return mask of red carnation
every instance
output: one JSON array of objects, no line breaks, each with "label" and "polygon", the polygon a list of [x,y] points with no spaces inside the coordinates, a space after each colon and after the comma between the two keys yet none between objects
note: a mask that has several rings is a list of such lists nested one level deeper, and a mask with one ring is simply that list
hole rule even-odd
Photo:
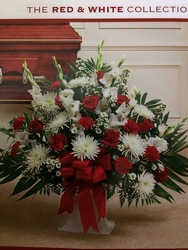
[{"label": "red carnation", "polygon": [[163,171],[160,171],[158,170],[154,172],[154,177],[156,181],[161,183],[167,181],[168,177],[168,168],[166,167],[165,166]]},{"label": "red carnation", "polygon": [[55,134],[55,135],[51,137],[50,143],[50,147],[55,150],[59,152],[60,151],[62,150],[67,143],[67,141],[66,136],[62,133],[58,134]]},{"label": "red carnation", "polygon": [[121,105],[124,101],[126,104],[129,104],[130,100],[126,95],[118,94],[117,101],[117,103]]},{"label": "red carnation", "polygon": [[124,174],[128,174],[131,168],[132,168],[132,164],[129,160],[128,158],[127,158],[120,157],[116,159],[115,162],[115,168],[118,173],[122,175]]},{"label": "red carnation", "polygon": [[105,73],[103,72],[105,71],[99,70],[97,73],[97,79],[99,82],[101,78],[102,79]]},{"label": "red carnation", "polygon": [[59,95],[58,94],[55,98],[55,103],[59,108],[63,108],[63,105],[61,100],[60,99]]},{"label": "red carnation", "polygon": [[133,134],[137,134],[140,129],[140,128],[136,122],[132,120],[129,119],[127,123],[123,126],[123,129],[128,132]]},{"label": "red carnation", "polygon": [[118,142],[120,136],[120,132],[118,131],[114,131],[113,129],[110,129],[106,130],[103,136],[103,138],[102,143],[108,146],[112,146],[113,147],[117,145],[118,143]]},{"label": "red carnation", "polygon": [[61,82],[60,81],[56,81],[52,83],[50,87],[51,92],[52,91],[55,91],[57,88],[61,86]]},{"label": "red carnation", "polygon": [[43,129],[43,125],[42,121],[38,120],[40,119],[35,118],[34,120],[30,122],[28,129],[29,132],[32,133],[40,133],[42,130]]},{"label": "red carnation", "polygon": [[79,124],[80,125],[86,130],[90,129],[94,124],[94,122],[92,118],[88,117],[81,117],[78,122]]},{"label": "red carnation", "polygon": [[22,126],[25,119],[23,116],[18,116],[20,117],[14,118],[13,127],[14,130],[19,130]]},{"label": "red carnation", "polygon": [[97,107],[99,100],[99,96],[95,95],[96,96],[86,96],[82,101],[83,107],[88,110],[92,110],[91,111],[95,109]]},{"label": "red carnation", "polygon": [[154,127],[154,125],[152,121],[148,119],[144,119],[144,121],[139,123],[138,126],[139,124],[140,130],[143,134],[144,133],[148,131]]},{"label": "red carnation", "polygon": [[146,150],[145,151],[146,158],[150,161],[157,161],[160,157],[160,155],[157,149],[153,146],[147,146]]},{"label": "red carnation", "polygon": [[11,151],[11,155],[14,157],[16,157],[18,150],[19,146],[21,145],[20,141],[15,142],[12,146]]}]

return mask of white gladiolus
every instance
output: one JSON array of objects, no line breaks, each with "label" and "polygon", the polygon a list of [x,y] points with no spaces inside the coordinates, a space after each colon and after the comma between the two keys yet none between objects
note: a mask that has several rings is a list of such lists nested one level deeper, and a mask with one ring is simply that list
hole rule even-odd
[{"label": "white gladiolus", "polygon": [[39,85],[34,85],[33,84],[32,89],[28,90],[28,91],[32,96],[34,100],[36,97],[43,95],[41,93],[41,89]]},{"label": "white gladiolus", "polygon": [[161,137],[163,136],[165,132],[168,127],[167,125],[163,124],[162,124],[158,126],[159,134],[160,138]]},{"label": "white gladiolus", "polygon": [[147,142],[148,146],[155,146],[153,147],[157,148],[158,152],[161,153],[167,150],[168,149],[168,145],[167,141],[161,138],[157,137],[150,137]]},{"label": "white gladiolus", "polygon": [[109,87],[103,90],[103,96],[106,98],[111,98],[111,100],[116,101],[117,97],[118,89],[117,87]]},{"label": "white gladiolus", "polygon": [[136,96],[139,92],[138,88],[137,87],[133,85],[129,91],[128,92],[128,96],[131,98],[135,98]]},{"label": "white gladiolus", "polygon": [[131,110],[129,106],[127,107],[125,103],[126,102],[123,102],[116,111],[117,114],[122,117],[125,118],[127,117]]},{"label": "white gladiolus", "polygon": [[73,100],[74,91],[71,89],[64,89],[66,90],[62,90],[59,92],[59,96],[60,100],[64,103],[62,104],[66,104],[66,102],[69,102]]},{"label": "white gladiolus", "polygon": [[55,104],[56,93],[50,92],[48,92],[44,94],[39,97],[35,98],[35,102],[33,102],[33,104],[35,108],[40,107],[44,110],[48,112],[54,112],[58,109],[60,108]]},{"label": "white gladiolus", "polygon": [[119,115],[111,114],[109,121],[109,127],[117,127],[125,125],[127,122],[127,118],[122,117],[124,116]]},{"label": "white gladiolus", "polygon": [[36,140],[30,140],[28,137],[29,133],[26,131],[22,131],[24,132],[16,132],[15,137],[15,139],[21,143],[23,145],[28,145],[29,143],[33,146],[35,146],[36,142]]}]

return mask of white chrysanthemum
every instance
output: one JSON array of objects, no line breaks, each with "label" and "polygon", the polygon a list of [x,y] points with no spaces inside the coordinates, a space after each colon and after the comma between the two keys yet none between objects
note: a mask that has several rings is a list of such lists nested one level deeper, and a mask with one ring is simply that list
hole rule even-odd
[{"label": "white chrysanthemum", "polygon": [[74,79],[73,79],[68,82],[69,87],[71,88],[75,88],[81,86],[79,87],[83,87],[89,84],[89,82],[90,82],[88,77],[79,77]]},{"label": "white chrysanthemum", "polygon": [[152,164],[154,165],[152,165],[152,170],[155,171],[157,170],[157,165]]},{"label": "white chrysanthemum", "polygon": [[87,159],[93,160],[97,155],[99,152],[99,144],[93,137],[82,135],[83,136],[79,136],[72,142],[73,148],[73,155],[78,158],[82,160]]},{"label": "white chrysanthemum", "polygon": [[138,114],[138,115],[148,119],[153,120],[153,119],[155,116],[147,107],[143,105],[139,105],[137,104],[134,108],[133,112]]},{"label": "white chrysanthemum", "polygon": [[56,111],[59,107],[55,104],[56,93],[50,92],[48,92],[43,95],[37,100],[35,99],[37,106],[41,106],[44,110],[48,112],[52,112]]},{"label": "white chrysanthemum", "polygon": [[136,189],[140,194],[140,196],[144,198],[146,196],[151,194],[154,188],[156,182],[153,175],[144,171],[138,176],[138,184],[136,185]]},{"label": "white chrysanthemum", "polygon": [[68,121],[68,117],[66,112],[62,112],[58,114],[57,114],[52,121],[48,124],[47,129],[50,129],[54,131],[54,132],[58,130],[60,127],[67,126],[66,124]]},{"label": "white chrysanthemum", "polygon": [[40,166],[47,157],[49,152],[49,151],[50,150],[45,147],[41,145],[37,145],[31,149],[26,157],[26,162],[28,166],[28,169],[31,170],[36,169],[34,168],[39,168]]},{"label": "white chrysanthemum", "polygon": [[153,147],[157,148],[158,152],[161,153],[167,150],[168,148],[168,142],[164,139],[157,137],[153,138],[155,137],[149,137],[148,142],[147,140],[147,145],[150,146],[155,146]]},{"label": "white chrysanthemum", "polygon": [[130,154],[136,158],[138,158],[144,154],[146,146],[146,141],[140,137],[140,136],[136,134],[137,135],[131,134],[123,134],[125,135],[121,135],[120,140],[123,143],[118,146],[119,150],[123,152],[125,155],[126,156]]},{"label": "white chrysanthemum", "polygon": [[132,180],[136,180],[136,174],[134,173],[129,173],[128,175],[131,181]]}]

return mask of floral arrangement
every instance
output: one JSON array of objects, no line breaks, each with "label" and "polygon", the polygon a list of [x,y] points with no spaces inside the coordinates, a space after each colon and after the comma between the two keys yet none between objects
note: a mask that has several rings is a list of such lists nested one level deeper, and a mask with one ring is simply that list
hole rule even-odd
[{"label": "floral arrangement", "polygon": [[[140,202],[144,204],[160,203],[162,197],[170,202],[174,200],[169,190],[173,190],[180,193],[184,192],[178,183],[187,184],[184,177],[188,175],[188,159],[179,153],[188,146],[186,139],[186,131],[182,130],[187,118],[183,119],[180,123],[173,125],[168,125],[169,113],[165,113],[165,104],[158,99],[147,101],[147,93],[141,94],[137,87],[130,87],[127,83],[129,75],[129,70],[122,69],[125,58],[120,59],[119,63],[107,64],[103,63],[102,49],[103,41],[98,47],[98,56],[96,62],[92,59],[84,60],[80,58],[70,65],[71,72],[66,74],[53,56],[53,61],[57,71],[57,78],[53,83],[38,84],[25,62],[23,66],[32,87],[29,91],[32,97],[32,108],[26,113],[12,119],[8,128],[1,126],[0,131],[12,139],[8,149],[0,149],[0,178],[1,184],[18,179],[12,195],[22,194],[19,200],[39,193],[48,195],[52,192],[61,195],[59,213],[72,212],[74,200],[77,199],[84,230],[86,233],[90,226],[97,230],[97,221],[106,215],[105,201],[115,194],[119,195],[121,206],[126,202],[129,207],[134,201],[136,205]],[[94,210],[94,202],[97,209],[97,217]]]}]

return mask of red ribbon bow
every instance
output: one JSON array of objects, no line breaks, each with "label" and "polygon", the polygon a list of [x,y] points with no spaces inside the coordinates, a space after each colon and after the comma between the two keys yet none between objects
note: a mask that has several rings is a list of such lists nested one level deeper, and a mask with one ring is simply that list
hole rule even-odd
[{"label": "red ribbon bow", "polygon": [[74,180],[69,183],[66,190],[63,194],[60,201],[59,213],[67,212],[72,214],[75,199],[77,198],[79,210],[84,231],[86,233],[91,226],[97,231],[99,231],[97,222],[103,217],[104,218],[106,214],[106,204],[105,189],[103,184],[101,181],[106,180],[107,176],[105,171],[111,169],[111,165],[110,154],[100,154],[98,158],[94,161],[89,160],[85,160],[81,161],[77,159],[69,152],[60,158],[60,161],[63,166],[61,170],[62,177],[66,180],[70,177],[74,177]]}]

